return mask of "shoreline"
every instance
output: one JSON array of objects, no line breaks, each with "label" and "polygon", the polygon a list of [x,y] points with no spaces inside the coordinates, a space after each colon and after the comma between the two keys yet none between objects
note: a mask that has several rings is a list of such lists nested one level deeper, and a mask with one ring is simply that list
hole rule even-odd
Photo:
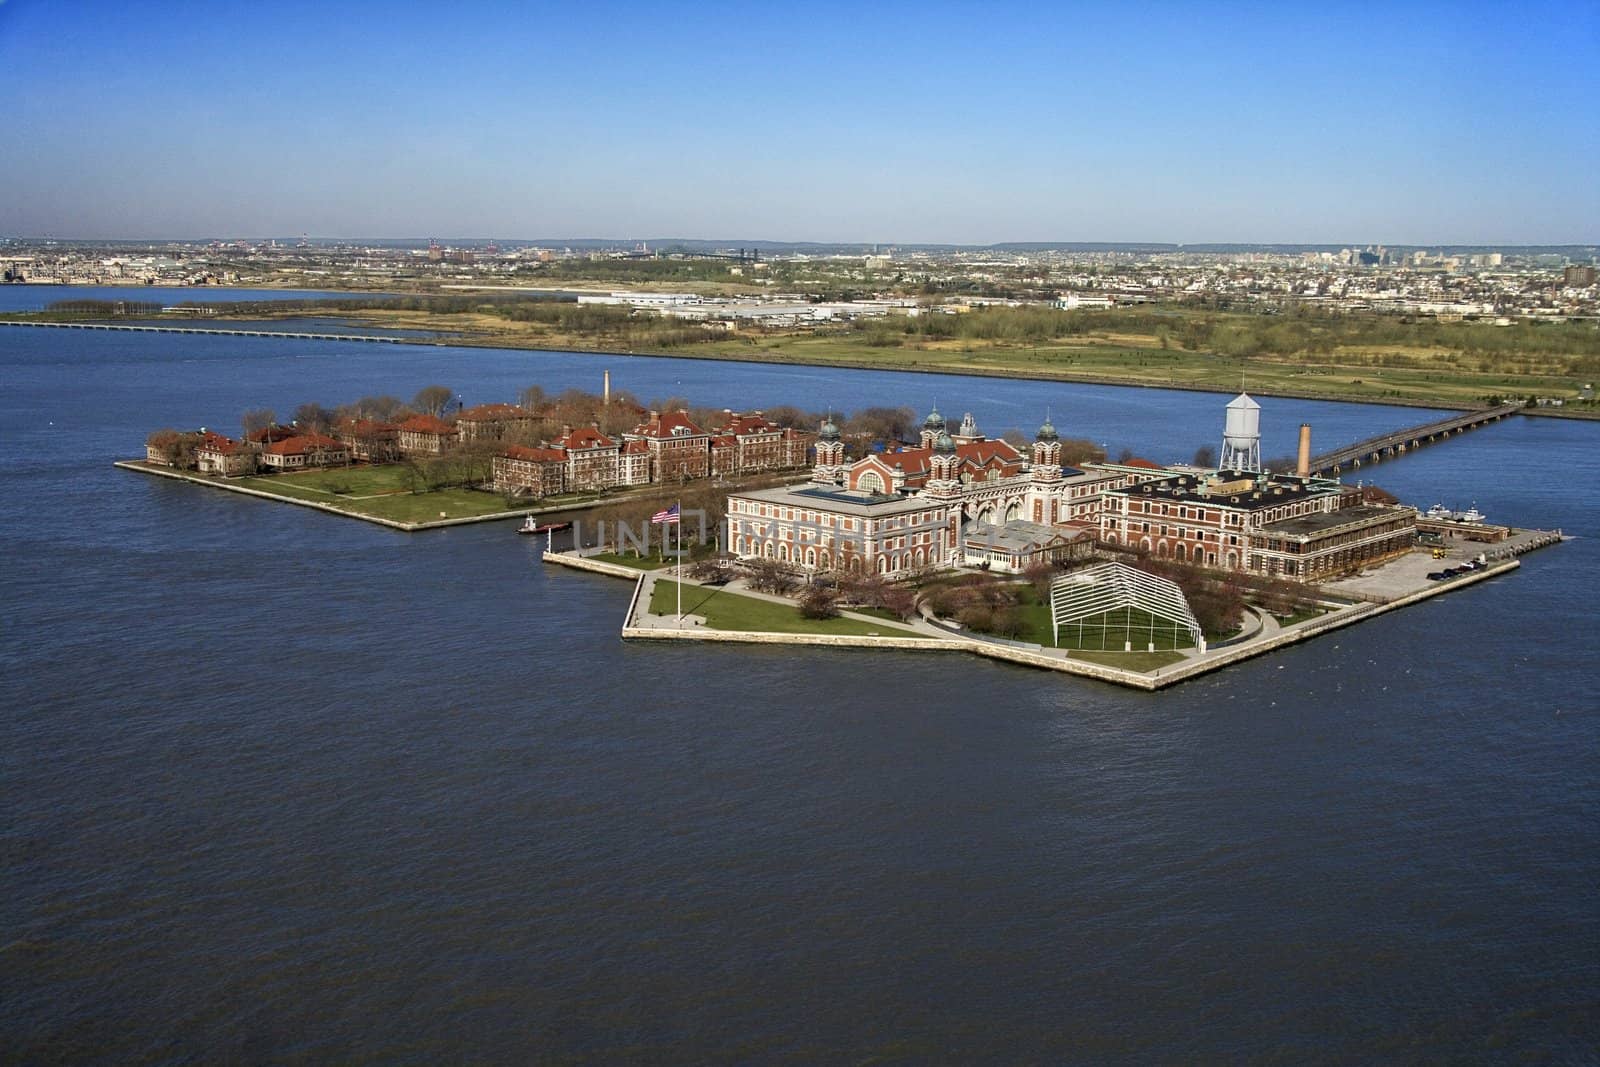
[{"label": "shoreline", "polygon": [[501,522],[533,516],[582,512],[638,499],[649,499],[660,494],[663,486],[656,483],[629,489],[613,491],[608,495],[582,500],[532,504],[527,507],[463,516],[408,522],[363,513],[320,501],[276,493],[259,488],[238,484],[225,477],[166,467],[135,459],[124,459],[111,462],[114,467],[138,473],[188,482],[202,487],[227,491],[266,500],[312,508],[338,517],[363,521],[408,533],[488,522]]},{"label": "shoreline", "polygon": [[[698,353],[687,351],[642,351],[584,347],[553,347],[528,344],[510,344],[459,336],[442,339],[435,334],[424,336],[418,330],[418,336],[321,335],[316,339],[357,343],[380,342],[415,346],[476,348],[496,351],[658,359],[674,359],[827,369],[832,368],[902,374],[930,374],[1186,392],[1225,396],[1236,391],[1232,386],[1208,385],[1102,375],[1076,375],[1015,369],[882,366],[868,361],[849,358],[817,362],[753,353]],[[1464,406],[1455,400],[1400,397],[1366,397],[1270,388],[1250,389],[1250,395],[1319,402],[1415,408],[1449,412],[1481,410],[1491,406],[1482,403]],[[230,336],[299,339],[292,332],[260,331],[161,324],[147,319],[138,324],[80,324],[23,320],[0,315],[0,325],[46,328],[76,328]],[[1600,422],[1600,412],[1569,411],[1564,408],[1527,407],[1521,414]],[[269,318],[228,318],[229,323],[274,322]]]},{"label": "shoreline", "polygon": [[[404,532],[413,532],[479,523],[506,521],[527,516],[578,510],[597,506],[601,502],[555,505],[409,523],[347,510],[322,502],[271,493],[251,487],[229,483],[224,479],[156,466],[137,460],[117,460],[111,465],[124,470],[182,481],[208,488],[217,489],[275,502],[291,504],[314,509],[343,518],[360,520]],[[604,503],[619,499],[614,497]]]},{"label": "shoreline", "polygon": [[644,589],[662,576],[662,572],[636,570],[586,558],[573,552],[541,552],[542,562],[636,582],[619,635],[626,640],[684,640],[747,644],[782,644],[867,650],[938,651],[966,652],[1003,662],[1087,678],[1153,693],[1219,670],[1518,570],[1522,561],[1514,557],[1489,565],[1486,569],[1439,583],[1434,583],[1381,603],[1361,601],[1236,644],[1228,644],[1149,671],[1138,671],[1079,659],[1044,648],[1005,643],[948,631],[904,636],[852,636],[707,629],[702,621],[671,628],[642,624]]}]

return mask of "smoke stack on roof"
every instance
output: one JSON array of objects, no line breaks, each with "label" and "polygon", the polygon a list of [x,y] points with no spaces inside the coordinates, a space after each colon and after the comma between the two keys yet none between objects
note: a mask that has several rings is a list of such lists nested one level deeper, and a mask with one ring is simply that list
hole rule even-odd
[{"label": "smoke stack on roof", "polygon": [[1308,478],[1311,473],[1311,428],[1309,424],[1301,424],[1299,432],[1299,443],[1296,472],[1299,477]]}]

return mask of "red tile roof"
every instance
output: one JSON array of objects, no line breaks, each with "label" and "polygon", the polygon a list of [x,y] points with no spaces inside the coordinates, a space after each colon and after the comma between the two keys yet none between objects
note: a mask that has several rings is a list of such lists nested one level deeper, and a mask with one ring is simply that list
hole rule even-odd
[{"label": "red tile roof", "polygon": [[283,440],[295,436],[298,432],[295,428],[274,424],[274,425],[250,432],[247,436],[248,440],[255,443],[260,443]]},{"label": "red tile roof", "polygon": [[456,433],[455,426],[441,419],[431,415],[416,415],[399,424],[398,429],[409,432],[429,434],[448,435]]},{"label": "red tile roof", "polygon": [[501,454],[507,458],[537,462],[564,462],[566,457],[564,452],[560,449],[554,448],[533,448],[513,445],[505,448]]},{"label": "red tile roof", "polygon": [[360,418],[351,418],[343,421],[338,428],[339,432],[359,436],[368,436],[396,432],[399,428],[397,424],[370,419]]},{"label": "red tile roof", "polygon": [[532,413],[518,406],[504,403],[489,403],[476,406],[459,412],[457,419],[474,422],[488,422],[533,419]]},{"label": "red tile roof", "polygon": [[226,455],[230,455],[237,452],[243,447],[242,443],[212,431],[206,431],[196,446],[196,451],[206,451]]},{"label": "red tile roof", "polygon": [[781,428],[767,420],[764,416],[755,413],[743,414],[730,412],[721,426],[717,427],[716,432],[724,434],[742,435],[779,432]]},{"label": "red tile roof", "polygon": [[563,437],[557,440],[556,444],[569,450],[588,450],[614,447],[614,442],[599,431],[591,427],[581,427],[570,431]]},{"label": "red tile roof", "polygon": [[263,451],[276,455],[291,455],[304,454],[316,451],[344,451],[344,444],[334,439],[314,432],[292,437],[267,445]]},{"label": "red tile roof", "polygon": [[[691,421],[685,412],[679,410],[658,415],[655,419],[642,423],[631,432],[635,435],[652,438],[667,438],[675,436],[705,435],[706,432]],[[673,430],[681,428],[683,432],[675,435]]]}]

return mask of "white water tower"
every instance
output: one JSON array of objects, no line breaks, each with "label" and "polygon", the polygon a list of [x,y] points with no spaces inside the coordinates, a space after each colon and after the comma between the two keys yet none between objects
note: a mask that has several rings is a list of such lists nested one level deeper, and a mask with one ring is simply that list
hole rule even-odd
[{"label": "white water tower", "polygon": [[1261,472],[1259,423],[1260,419],[1260,406],[1244,392],[1226,406],[1225,433],[1221,454],[1220,468],[1254,472]]}]

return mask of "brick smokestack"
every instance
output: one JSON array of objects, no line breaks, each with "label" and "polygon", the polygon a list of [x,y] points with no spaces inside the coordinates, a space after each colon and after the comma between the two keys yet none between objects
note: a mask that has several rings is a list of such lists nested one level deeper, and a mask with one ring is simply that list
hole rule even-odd
[{"label": "brick smokestack", "polygon": [[1301,424],[1299,432],[1299,443],[1296,472],[1299,477],[1306,478],[1310,476],[1311,456],[1311,428],[1309,424]]}]

